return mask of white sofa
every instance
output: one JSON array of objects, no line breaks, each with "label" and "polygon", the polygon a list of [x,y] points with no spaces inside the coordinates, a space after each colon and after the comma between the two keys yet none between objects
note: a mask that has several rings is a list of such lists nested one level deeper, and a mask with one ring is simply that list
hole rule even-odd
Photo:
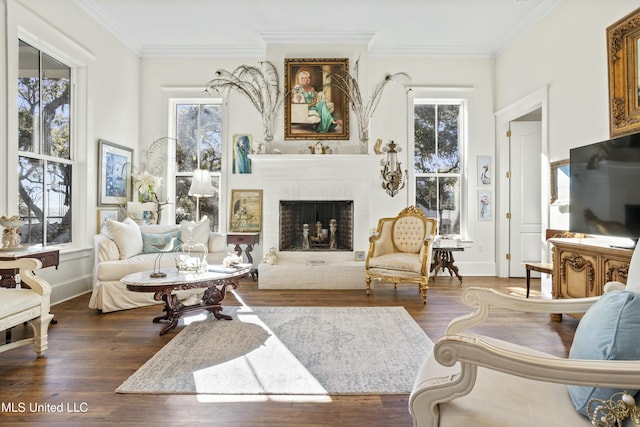
[{"label": "white sofa", "polygon": [[[220,263],[228,255],[227,250],[226,235],[209,231],[208,219],[198,223],[184,222],[180,225],[139,225],[129,219],[120,223],[116,221],[107,221],[102,233],[94,236],[94,284],[89,304],[89,308],[107,312],[134,308],[160,303],[153,299],[153,294],[128,291],[120,279],[128,274],[152,269],[159,253],[144,253],[144,238],[161,235],[177,234],[182,242],[192,240],[196,243],[205,243],[208,249],[207,259],[210,264]],[[175,267],[175,257],[170,252],[159,257],[161,268]],[[179,298],[184,299],[194,291],[180,291]]]}]

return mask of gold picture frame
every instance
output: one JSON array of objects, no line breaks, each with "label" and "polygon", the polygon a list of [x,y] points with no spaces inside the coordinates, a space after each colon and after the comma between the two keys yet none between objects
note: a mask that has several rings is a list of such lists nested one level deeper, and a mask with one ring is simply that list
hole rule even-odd
[{"label": "gold picture frame", "polygon": [[609,94],[610,134],[612,138],[634,133],[640,130],[640,99],[639,94],[640,86],[639,69],[638,65],[640,45],[640,7],[608,27],[606,31],[607,37],[608,61]]},{"label": "gold picture frame", "polygon": [[229,227],[229,232],[260,232],[262,221],[262,200],[263,190],[242,190],[231,190],[230,216]]},{"label": "gold picture frame", "polygon": [[[346,95],[331,84],[331,74],[349,71],[348,58],[319,59],[315,58],[286,58],[284,67],[285,97],[284,103],[285,109],[284,120],[285,140],[349,140],[349,105]],[[300,80],[305,74],[310,81],[304,83]]]},{"label": "gold picture frame", "polygon": [[550,163],[550,204],[555,203],[560,198],[568,200],[568,191],[569,193],[568,183],[570,174],[569,170],[570,166],[570,159],[563,159],[565,160],[555,161]]}]

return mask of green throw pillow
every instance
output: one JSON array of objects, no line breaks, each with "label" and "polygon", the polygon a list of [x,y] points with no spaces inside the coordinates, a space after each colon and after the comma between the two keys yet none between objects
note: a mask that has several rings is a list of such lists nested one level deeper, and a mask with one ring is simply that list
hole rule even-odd
[{"label": "green throw pillow", "polygon": [[[569,359],[614,360],[640,360],[640,346],[638,342],[640,327],[640,295],[630,291],[614,291],[605,294],[589,308],[578,325],[569,354]],[[568,386],[570,397],[577,411],[588,417],[587,407],[590,400],[594,399],[608,400],[613,394],[624,390],[586,386]],[[626,390],[633,395],[639,390]]]},{"label": "green throw pillow", "polygon": [[[152,234],[142,233],[143,247],[143,253],[158,253],[162,251],[174,251],[180,246],[180,230],[172,232]],[[171,241],[173,237],[173,243],[170,248],[165,248]]]}]

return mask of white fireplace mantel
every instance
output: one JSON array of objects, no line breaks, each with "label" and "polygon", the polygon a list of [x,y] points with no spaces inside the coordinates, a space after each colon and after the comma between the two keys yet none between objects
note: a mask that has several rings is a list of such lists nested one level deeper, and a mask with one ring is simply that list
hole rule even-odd
[{"label": "white fireplace mantel", "polygon": [[333,179],[342,181],[347,180],[361,179],[370,180],[372,176],[379,174],[379,157],[365,154],[346,154],[324,155],[302,154],[257,154],[249,156],[256,167],[256,171],[265,179],[273,179],[297,177]]}]

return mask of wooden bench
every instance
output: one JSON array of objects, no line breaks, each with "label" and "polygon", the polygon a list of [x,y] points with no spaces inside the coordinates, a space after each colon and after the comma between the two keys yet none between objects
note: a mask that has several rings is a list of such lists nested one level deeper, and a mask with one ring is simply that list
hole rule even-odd
[{"label": "wooden bench", "polygon": [[540,263],[532,262],[530,263],[525,263],[526,273],[526,283],[527,289],[526,294],[526,298],[528,298],[530,293],[530,285],[531,271],[534,271],[548,274],[553,275],[553,263]]}]

